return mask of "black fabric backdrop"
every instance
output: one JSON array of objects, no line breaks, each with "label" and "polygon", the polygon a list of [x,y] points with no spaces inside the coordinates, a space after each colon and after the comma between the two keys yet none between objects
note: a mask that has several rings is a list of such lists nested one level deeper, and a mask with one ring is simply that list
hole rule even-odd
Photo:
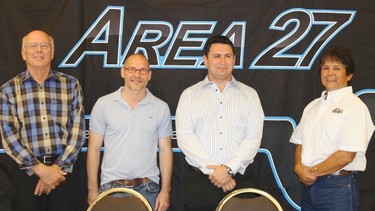
[{"label": "black fabric backdrop", "polygon": [[[88,119],[94,104],[98,98],[117,89],[124,83],[119,74],[119,66],[125,56],[138,50],[147,54],[153,71],[151,80],[148,87],[156,96],[166,101],[174,115],[180,94],[187,87],[203,79],[207,72],[198,59],[202,54],[202,44],[204,40],[214,34],[230,35],[236,46],[237,60],[236,68],[233,73],[237,80],[244,82],[257,90],[267,117],[261,147],[270,151],[274,162],[270,164],[267,154],[260,152],[246,173],[249,179],[249,186],[266,190],[276,197],[287,211],[298,209],[301,190],[301,186],[293,172],[293,159],[294,147],[288,141],[294,126],[300,119],[304,107],[323,90],[319,80],[317,61],[319,54],[326,46],[335,44],[344,45],[352,51],[356,62],[356,70],[352,84],[355,92],[361,93],[373,113],[375,105],[375,62],[373,58],[375,51],[375,43],[373,38],[375,30],[375,3],[369,0],[363,1],[317,1],[227,0],[192,0],[188,1],[168,0],[109,0],[105,1],[73,0],[52,1],[48,0],[1,0],[0,5],[1,48],[0,55],[0,85],[26,69],[20,53],[22,37],[33,29],[43,29],[55,38],[56,50],[52,68],[74,76],[80,80],[85,94],[85,108]],[[375,185],[373,181],[375,174],[374,140],[367,151],[368,163],[366,172],[360,174],[361,186],[361,210],[375,210]],[[175,156],[171,210],[182,210],[183,183],[186,166],[183,156],[178,150],[174,135]],[[83,150],[76,164],[74,172],[77,180],[77,197],[83,198],[81,203],[76,210],[85,210],[87,193],[86,186],[85,159],[86,154]],[[0,156],[0,197],[6,198],[8,173],[11,160],[3,152]],[[337,21],[332,29],[320,36],[329,24]],[[272,171],[272,164],[276,166],[276,171]],[[277,56],[278,51],[283,57]]]}]

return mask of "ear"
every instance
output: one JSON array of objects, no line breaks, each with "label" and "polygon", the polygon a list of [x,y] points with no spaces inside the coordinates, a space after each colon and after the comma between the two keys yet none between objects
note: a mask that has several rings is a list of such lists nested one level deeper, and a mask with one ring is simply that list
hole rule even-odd
[{"label": "ear", "polygon": [[125,69],[123,66],[120,71],[120,74],[122,78],[125,78]]},{"label": "ear", "polygon": [[21,54],[24,61],[26,61],[26,52],[25,48],[22,48],[21,50]]},{"label": "ear", "polygon": [[152,72],[150,69],[149,74],[148,81],[151,80]]},{"label": "ear", "polygon": [[54,58],[55,47],[54,49],[54,47],[52,48],[51,49],[51,60],[55,59]]},{"label": "ear", "polygon": [[205,54],[203,57],[204,61],[204,65],[207,66],[208,60],[207,56]]},{"label": "ear", "polygon": [[353,75],[353,73],[352,73],[348,75],[347,76],[347,81],[350,81],[352,79]]}]

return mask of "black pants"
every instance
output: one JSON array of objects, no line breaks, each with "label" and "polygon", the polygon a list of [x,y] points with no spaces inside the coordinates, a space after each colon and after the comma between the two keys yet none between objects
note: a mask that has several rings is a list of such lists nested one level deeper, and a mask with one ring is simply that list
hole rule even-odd
[{"label": "black pants", "polygon": [[0,203],[1,211],[69,211],[78,210],[78,206],[82,206],[82,203],[87,203],[78,195],[83,195],[77,189],[77,180],[76,176],[69,173],[68,174],[65,181],[63,182],[48,195],[44,194],[40,196],[34,195],[34,191],[39,178],[37,175],[28,176],[24,171],[20,170],[17,163],[8,157],[3,160],[2,159],[0,173],[2,180],[0,184],[3,184],[0,188]]},{"label": "black pants", "polygon": [[[191,168],[189,168],[187,172],[185,184],[184,201],[184,211],[215,211],[215,210],[219,203],[225,196],[231,192],[223,192],[222,188],[219,188],[213,185],[208,178],[208,176]],[[245,177],[238,173],[234,178],[236,181],[236,186],[234,190],[245,187]]]}]

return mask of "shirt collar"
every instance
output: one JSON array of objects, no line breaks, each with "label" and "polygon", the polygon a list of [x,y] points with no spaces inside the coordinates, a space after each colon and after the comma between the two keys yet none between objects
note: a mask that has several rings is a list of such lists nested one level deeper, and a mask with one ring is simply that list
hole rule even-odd
[{"label": "shirt collar", "polygon": [[155,99],[154,98],[154,97],[150,91],[146,88],[147,93],[145,98],[140,102],[140,103],[144,104],[142,103],[149,104],[154,104]]},{"label": "shirt collar", "polygon": [[327,90],[323,91],[321,95],[322,100],[323,99],[330,100],[336,101],[335,100],[340,98],[340,97],[348,94],[353,92],[352,86],[348,86],[337,90],[327,92]]},{"label": "shirt collar", "polygon": [[[21,73],[20,78],[19,78],[21,83],[22,83],[28,80],[33,80],[33,79],[29,71],[27,69],[25,72]],[[51,79],[49,78],[53,78],[57,80],[60,80],[58,76],[55,71],[51,70],[49,71],[49,75],[46,80]]]},{"label": "shirt collar", "polygon": [[[208,76],[207,75],[203,81],[202,81],[200,89],[201,88],[208,87],[212,85],[213,84],[215,84],[209,80]],[[235,76],[232,76],[230,81],[227,84],[228,87],[239,87],[239,81],[238,81],[233,77]]]},{"label": "shirt collar", "polygon": [[[155,103],[155,99],[152,93],[146,88],[147,93],[145,98],[138,103],[140,104],[153,104]],[[114,100],[120,102],[124,102],[123,98],[122,97],[122,93],[121,93],[124,87],[125,86],[121,86],[115,93],[114,98]]]}]

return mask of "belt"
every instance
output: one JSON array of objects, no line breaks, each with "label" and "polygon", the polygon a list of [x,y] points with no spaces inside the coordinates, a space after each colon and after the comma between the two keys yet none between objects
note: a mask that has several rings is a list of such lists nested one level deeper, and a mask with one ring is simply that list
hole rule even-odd
[{"label": "belt", "polygon": [[37,161],[38,160],[42,163],[48,165],[53,165],[58,156],[59,155],[52,154],[48,154],[50,155],[46,155],[39,157],[37,157]]},{"label": "belt", "polygon": [[347,176],[352,174],[353,172],[354,171],[339,170],[341,171],[333,172],[333,173],[322,176],[321,177],[325,178],[329,178],[339,176]]},{"label": "belt", "polygon": [[141,185],[146,184],[152,181],[148,178],[146,177],[144,178],[127,179],[126,179],[111,181],[115,184],[122,185],[126,187],[135,187]]},{"label": "belt", "polygon": [[198,172],[202,173],[202,172],[198,167],[190,166],[191,169]]}]

